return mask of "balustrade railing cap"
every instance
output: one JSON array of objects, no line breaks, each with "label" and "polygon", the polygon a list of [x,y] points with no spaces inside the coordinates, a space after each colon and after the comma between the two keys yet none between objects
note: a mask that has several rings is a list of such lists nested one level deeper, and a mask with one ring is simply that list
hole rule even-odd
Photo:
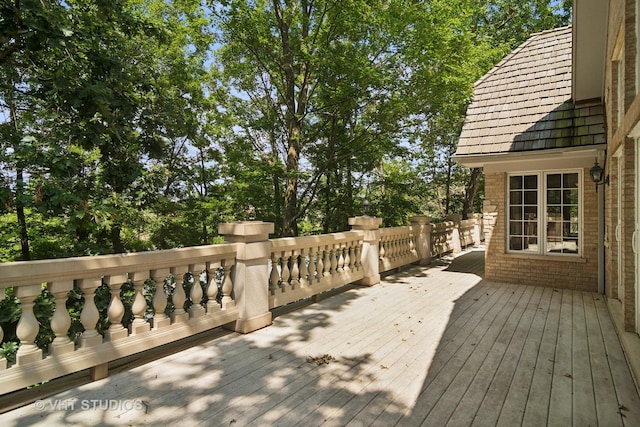
[{"label": "balustrade railing cap", "polygon": [[429,224],[431,221],[431,217],[429,216],[414,216],[410,218],[410,222],[413,223],[422,224]]},{"label": "balustrade railing cap", "polygon": [[461,221],[462,217],[462,215],[458,214],[450,214],[446,216],[446,220],[448,221],[452,221],[458,223]]},{"label": "balustrade railing cap", "polygon": [[238,221],[240,222],[228,223],[223,223],[218,225],[218,233],[225,236],[225,239],[231,241],[237,241],[239,239],[246,242],[253,241],[267,240],[269,235],[274,232],[274,223],[258,221]]},{"label": "balustrade railing cap", "polygon": [[366,216],[360,216],[356,217],[348,218],[348,223],[355,229],[375,229],[379,228],[382,222],[382,218]]}]

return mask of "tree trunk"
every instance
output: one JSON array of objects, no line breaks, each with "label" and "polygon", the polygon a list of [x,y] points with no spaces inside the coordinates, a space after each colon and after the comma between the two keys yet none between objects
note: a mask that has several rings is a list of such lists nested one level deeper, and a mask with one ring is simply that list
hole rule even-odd
[{"label": "tree trunk", "polygon": [[450,210],[451,188],[452,175],[453,161],[449,155],[447,162],[447,173],[445,185],[445,215],[449,215],[451,213]]},{"label": "tree trunk", "polygon": [[297,218],[297,201],[298,179],[297,175],[299,159],[299,152],[295,143],[291,142],[289,148],[287,158],[287,175],[285,193],[285,203],[284,228],[283,233],[285,237],[293,237],[298,235]]},{"label": "tree trunk", "polygon": [[22,168],[18,168],[16,172],[16,213],[19,230],[21,253],[21,260],[26,261],[31,260],[29,240],[28,229],[24,207],[23,198],[24,191],[23,172]]},{"label": "tree trunk", "polygon": [[[304,145],[303,138],[303,123],[308,107],[309,73],[308,64],[303,61],[296,61],[291,43],[291,16],[286,16],[279,0],[272,0],[280,37],[282,57],[281,63],[284,74],[285,90],[283,102],[286,107],[287,149],[284,224],[283,236],[298,236],[298,200],[297,196],[298,188],[298,173],[300,155]],[[308,37],[309,29],[308,24],[303,24],[300,34],[293,35],[304,40]],[[309,19],[311,11],[305,0],[301,0],[300,10]],[[288,1],[284,4],[292,7]]]},{"label": "tree trunk", "polygon": [[[24,201],[24,183],[23,168],[17,164],[16,169],[16,185],[15,196],[16,214],[19,232],[19,236],[21,249],[21,260],[26,261],[31,259],[29,243],[28,226],[26,220]],[[9,95],[6,100],[9,110],[12,130],[17,136],[18,132],[18,124],[17,109],[14,97],[13,82],[11,82],[11,86],[9,90]],[[15,146],[14,153],[19,151]],[[19,159],[15,161],[19,164]]]},{"label": "tree trunk", "polygon": [[467,220],[472,213],[474,201],[476,197],[479,188],[482,169],[478,168],[472,168],[470,176],[468,183],[466,187],[465,196],[463,207],[462,218]]}]

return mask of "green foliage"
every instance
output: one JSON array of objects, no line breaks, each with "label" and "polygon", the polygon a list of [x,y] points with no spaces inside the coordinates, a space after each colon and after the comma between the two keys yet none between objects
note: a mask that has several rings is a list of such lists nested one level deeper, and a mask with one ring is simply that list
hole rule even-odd
[{"label": "green foliage", "polygon": [[15,355],[19,347],[18,343],[13,341],[2,342],[2,344],[0,347],[0,357],[6,358],[9,363],[15,362]]},{"label": "green foliage", "polygon": [[[449,213],[481,208],[482,184],[476,194],[468,194],[483,177],[456,165],[452,158],[474,82],[531,33],[569,24],[570,0],[432,0],[337,0],[252,2],[239,0],[217,2],[149,0],[44,0],[0,3],[0,238],[0,262],[183,247],[217,242],[216,227],[221,222],[255,219],[275,222],[276,236],[344,231],[349,217],[363,214],[363,200],[371,202],[369,214],[382,216],[385,226],[404,225],[412,214],[426,214],[441,220]],[[13,358],[20,305],[10,288],[0,303],[0,323],[5,335],[0,353]],[[56,303],[45,288],[35,302],[40,331],[35,342],[44,350],[54,338],[49,323]],[[67,308],[73,320],[68,336],[75,340],[83,328],[79,320],[85,298],[77,287],[67,295]],[[102,335],[109,325],[106,313],[112,297],[106,284],[96,290],[95,302],[101,315],[97,329]],[[149,280],[143,290],[150,318],[155,285]],[[131,282],[122,286],[121,298],[129,308],[135,294]],[[175,291],[175,282],[168,280],[162,285],[170,296]],[[127,327],[134,317],[128,307],[122,323]],[[177,278],[189,293],[193,280]]]}]

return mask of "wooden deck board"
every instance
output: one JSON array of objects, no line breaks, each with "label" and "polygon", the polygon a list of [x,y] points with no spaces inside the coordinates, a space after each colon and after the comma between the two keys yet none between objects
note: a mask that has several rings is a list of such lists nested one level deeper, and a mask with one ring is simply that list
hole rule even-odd
[{"label": "wooden deck board", "polygon": [[618,412],[610,410],[618,406],[613,380],[607,361],[607,356],[596,311],[596,301],[602,300],[602,296],[587,294],[583,294],[583,300],[585,313],[589,350],[589,359],[591,364],[591,368],[595,397],[595,408],[597,415],[598,424],[602,426],[622,426],[622,417]]},{"label": "wooden deck board", "polygon": [[525,409],[522,425],[534,427],[547,424],[551,386],[554,369],[555,359],[555,353],[562,295],[559,291],[553,290],[542,337],[542,340],[538,348],[538,353],[530,389]]},{"label": "wooden deck board", "polygon": [[597,419],[596,412],[596,405],[594,391],[594,385],[592,379],[591,364],[584,306],[581,292],[572,292],[573,296],[573,309],[572,364],[571,380],[573,392],[573,411],[572,416],[574,424],[579,425],[589,425],[591,420]]},{"label": "wooden deck board", "polygon": [[573,391],[572,364],[572,348],[573,294],[571,291],[561,291],[562,298],[560,308],[560,316],[558,326],[558,332],[555,347],[555,354],[552,360],[554,366],[551,387],[551,394],[549,402],[549,411],[547,421],[547,425],[560,426],[566,426],[573,425],[572,396]]},{"label": "wooden deck board", "polygon": [[[560,425],[640,426],[640,400],[602,295],[486,282],[479,277],[483,270],[482,252],[476,251],[428,269],[417,267],[386,277],[380,285],[368,288],[354,287],[313,304],[296,306],[294,311],[281,310],[271,326],[247,335],[217,334],[213,339],[101,380],[80,386],[46,399],[45,403],[63,399],[86,400],[145,401],[144,410],[38,410],[33,404],[0,415],[0,421],[8,426],[55,425],[211,425],[346,426],[407,426],[426,425],[475,426]],[[307,357],[333,356],[325,365],[308,364]]]},{"label": "wooden deck board", "polygon": [[553,292],[550,288],[545,288],[542,291],[538,304],[535,308],[535,313],[527,335],[524,339],[524,345],[521,352],[518,356],[517,364],[496,424],[495,425],[509,427],[507,426],[519,425],[522,423],[537,362],[538,354]]},{"label": "wooden deck board", "polygon": [[[640,426],[640,401],[635,384],[631,375],[617,334],[610,331],[614,328],[606,303],[602,299],[598,298],[595,302],[596,310],[601,327],[601,336],[604,340],[607,358],[609,362],[609,366],[613,381],[618,403],[618,408],[617,412],[622,416],[622,421],[625,426]],[[611,411],[611,408],[607,408],[606,411]]]},{"label": "wooden deck board", "polygon": [[[486,393],[481,393],[478,389],[478,394],[482,403],[472,419],[468,416],[460,420],[461,422],[473,420],[475,425],[496,425],[501,412],[494,409],[503,407],[504,403],[526,341],[538,310],[543,292],[543,288],[534,288],[533,293],[524,310],[518,322],[506,349],[498,348],[491,358],[498,360],[495,364],[497,368],[486,388]],[[456,413],[471,414],[475,413],[471,410],[457,410]],[[499,351],[504,352],[500,360]]]}]

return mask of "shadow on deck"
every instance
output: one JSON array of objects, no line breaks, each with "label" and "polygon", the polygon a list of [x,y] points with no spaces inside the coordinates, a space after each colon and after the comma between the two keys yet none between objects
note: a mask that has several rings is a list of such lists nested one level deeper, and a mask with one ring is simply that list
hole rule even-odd
[{"label": "shadow on deck", "polygon": [[602,296],[596,294],[494,283],[483,280],[484,251],[476,250],[435,262],[430,268],[416,266],[385,278],[381,284],[371,287],[351,287],[326,299],[279,313],[270,327],[245,335],[216,331],[195,339],[185,348],[148,363],[126,366],[126,370],[94,383],[79,385],[0,416],[4,426],[57,425],[252,425],[405,426],[528,425],[640,425],[640,402]]}]

